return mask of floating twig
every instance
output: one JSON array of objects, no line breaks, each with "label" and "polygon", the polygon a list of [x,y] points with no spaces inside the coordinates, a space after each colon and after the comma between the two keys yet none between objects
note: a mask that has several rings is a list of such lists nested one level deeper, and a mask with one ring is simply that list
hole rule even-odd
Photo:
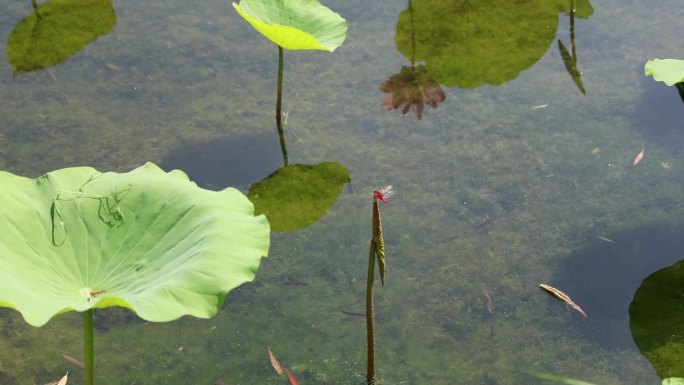
[{"label": "floating twig", "polygon": [[64,353],[63,354],[63,358],[68,362],[71,364],[80,368],[85,368],[85,364],[81,361],[71,356]]},{"label": "floating twig", "polygon": [[539,284],[540,287],[557,298],[563,301],[568,305],[577,311],[585,317],[588,315],[575,303],[566,294],[559,290],[549,285],[543,284]]},{"label": "floating twig", "polygon": [[610,243],[616,243],[613,240],[606,237],[601,236],[599,235],[595,235],[596,238],[602,241]]},{"label": "floating twig", "polygon": [[487,309],[490,314],[492,314],[494,309],[493,305],[493,301],[491,296],[490,294],[486,288],[483,288],[483,293],[487,301]]},{"label": "floating twig", "polygon": [[270,360],[270,361],[274,369],[278,375],[280,375],[284,372],[279,362],[276,358],[269,347],[268,352]]}]

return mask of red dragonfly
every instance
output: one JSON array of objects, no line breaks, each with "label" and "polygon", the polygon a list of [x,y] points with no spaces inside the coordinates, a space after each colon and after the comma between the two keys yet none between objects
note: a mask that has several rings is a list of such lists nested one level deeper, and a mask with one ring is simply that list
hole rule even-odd
[{"label": "red dragonfly", "polygon": [[381,201],[385,204],[389,203],[387,199],[394,194],[393,185],[389,185],[383,188],[384,189],[374,191],[374,201],[380,200]]}]

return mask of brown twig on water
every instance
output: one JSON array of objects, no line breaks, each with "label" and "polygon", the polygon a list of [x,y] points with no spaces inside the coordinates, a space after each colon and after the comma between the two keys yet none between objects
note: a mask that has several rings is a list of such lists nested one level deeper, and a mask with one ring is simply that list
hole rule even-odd
[{"label": "brown twig on water", "polygon": [[490,294],[486,288],[483,288],[483,293],[487,301],[487,304],[486,304],[488,312],[491,314],[492,314],[494,309],[493,302],[492,298]]},{"label": "brown twig on water", "polygon": [[539,284],[540,287],[552,295],[561,300],[587,318],[587,315],[581,307],[571,300],[570,297],[561,291],[549,285],[545,284]]},{"label": "brown twig on water", "polygon": [[85,366],[84,362],[81,361],[71,356],[64,353],[63,352],[63,357],[65,360],[66,361],[73,365],[83,369]]},{"label": "brown twig on water", "polygon": [[277,360],[275,356],[269,348],[268,353],[271,364],[278,375],[281,375],[283,372],[283,370],[278,360]]}]

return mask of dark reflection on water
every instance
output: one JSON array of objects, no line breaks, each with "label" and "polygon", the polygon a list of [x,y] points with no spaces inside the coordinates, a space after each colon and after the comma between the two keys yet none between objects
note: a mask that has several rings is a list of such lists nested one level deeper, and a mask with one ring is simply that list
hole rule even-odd
[{"label": "dark reflection on water", "polygon": [[681,259],[684,248],[684,240],[681,236],[684,232],[684,223],[675,227],[665,224],[653,224],[617,234],[595,234],[613,241],[613,243],[596,238],[590,240],[588,247],[568,256],[556,271],[552,284],[565,292],[587,312],[588,316],[585,322],[574,322],[570,324],[577,326],[587,339],[609,349],[624,348],[634,346],[629,325],[628,309],[635,292],[645,277],[657,270]]},{"label": "dark reflection on water", "polygon": [[682,287],[684,279],[684,259],[672,265],[664,268],[647,277],[637,291],[630,306],[630,325],[634,339],[641,352],[656,370],[660,378],[680,377],[684,376],[684,366],[681,359],[682,346],[684,342],[684,329],[682,322],[684,315],[684,305]]},{"label": "dark reflection on water", "polygon": [[227,137],[213,140],[183,143],[170,151],[161,164],[162,168],[168,171],[174,169],[180,169],[187,173],[190,179],[203,188],[219,190],[229,186],[237,188],[244,192],[248,190],[249,186],[265,177],[282,165],[282,158],[276,133],[259,133],[235,138]]},{"label": "dark reflection on water", "polygon": [[650,77],[641,79],[642,96],[634,111],[634,119],[637,131],[641,132],[647,139],[672,151],[673,155],[680,155],[684,147],[684,105],[676,87],[669,87],[661,82],[656,82]]}]

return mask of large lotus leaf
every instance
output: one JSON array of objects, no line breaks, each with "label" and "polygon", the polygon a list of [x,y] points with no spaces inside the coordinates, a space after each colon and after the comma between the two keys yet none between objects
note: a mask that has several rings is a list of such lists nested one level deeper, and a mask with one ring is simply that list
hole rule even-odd
[{"label": "large lotus leaf", "polygon": [[554,40],[558,23],[558,7],[550,0],[532,0],[521,2],[506,0],[479,1],[459,0],[413,0],[411,8],[400,13],[397,26],[396,43],[399,51],[412,62],[424,62],[431,77],[440,84],[465,88],[475,88],[485,83],[497,85],[517,77],[519,73],[531,66],[543,56]]},{"label": "large lotus leaf", "polygon": [[7,56],[9,62],[17,73],[32,71],[47,68],[60,63],[80,50],[86,45],[100,36],[109,33],[116,24],[116,16],[111,0],[50,0],[38,6],[34,12],[19,22],[9,36],[7,44]]},{"label": "large lotus leaf", "polygon": [[593,15],[594,11],[593,7],[588,0],[578,0],[575,5],[575,16],[585,19],[588,18]]},{"label": "large lotus leaf", "polygon": [[629,308],[631,332],[637,346],[655,369],[660,378],[684,377],[684,323],[684,259],[671,266],[662,269],[648,276],[637,290]]},{"label": "large lotus leaf", "polygon": [[594,11],[593,7],[588,0],[578,0],[574,1],[562,0],[555,0],[557,6],[560,11],[568,15],[570,14],[571,7],[574,5],[574,13],[575,17],[584,19],[588,18],[593,15]]},{"label": "large lotus leaf", "polygon": [[658,59],[656,58],[647,62],[645,66],[645,75],[652,75],[655,80],[664,82],[669,86],[671,86],[684,81],[684,60],[670,59]]},{"label": "large lotus leaf", "polygon": [[184,315],[209,318],[219,310],[229,290],[254,278],[262,256],[266,255],[269,244],[269,226],[264,216],[254,217],[252,204],[237,190],[228,188],[219,192],[200,189],[181,171],[166,172],[149,163],[130,172],[121,174],[110,172],[100,174],[92,168],[80,167],[57,170],[33,180],[0,171],[0,199],[3,203],[0,212],[0,305],[18,310],[30,325],[41,326],[58,313],[116,306],[128,307],[147,321],[169,321]]},{"label": "large lotus leaf", "polygon": [[347,31],[347,23],[345,19],[321,4],[316,0],[241,0],[239,4],[232,4],[236,11],[256,29],[266,37],[282,48],[293,50],[320,50],[333,51],[342,44],[346,37]]},{"label": "large lotus leaf", "polygon": [[315,165],[291,164],[281,168],[263,180],[251,186],[248,195],[250,199],[254,204],[256,213],[262,213],[267,216],[273,231],[282,232],[293,231],[311,225],[321,218],[334,204],[344,185],[350,181],[348,170],[340,164],[335,162],[326,162]]},{"label": "large lotus leaf", "polygon": [[684,385],[684,378],[667,378],[662,381],[662,385]]}]

